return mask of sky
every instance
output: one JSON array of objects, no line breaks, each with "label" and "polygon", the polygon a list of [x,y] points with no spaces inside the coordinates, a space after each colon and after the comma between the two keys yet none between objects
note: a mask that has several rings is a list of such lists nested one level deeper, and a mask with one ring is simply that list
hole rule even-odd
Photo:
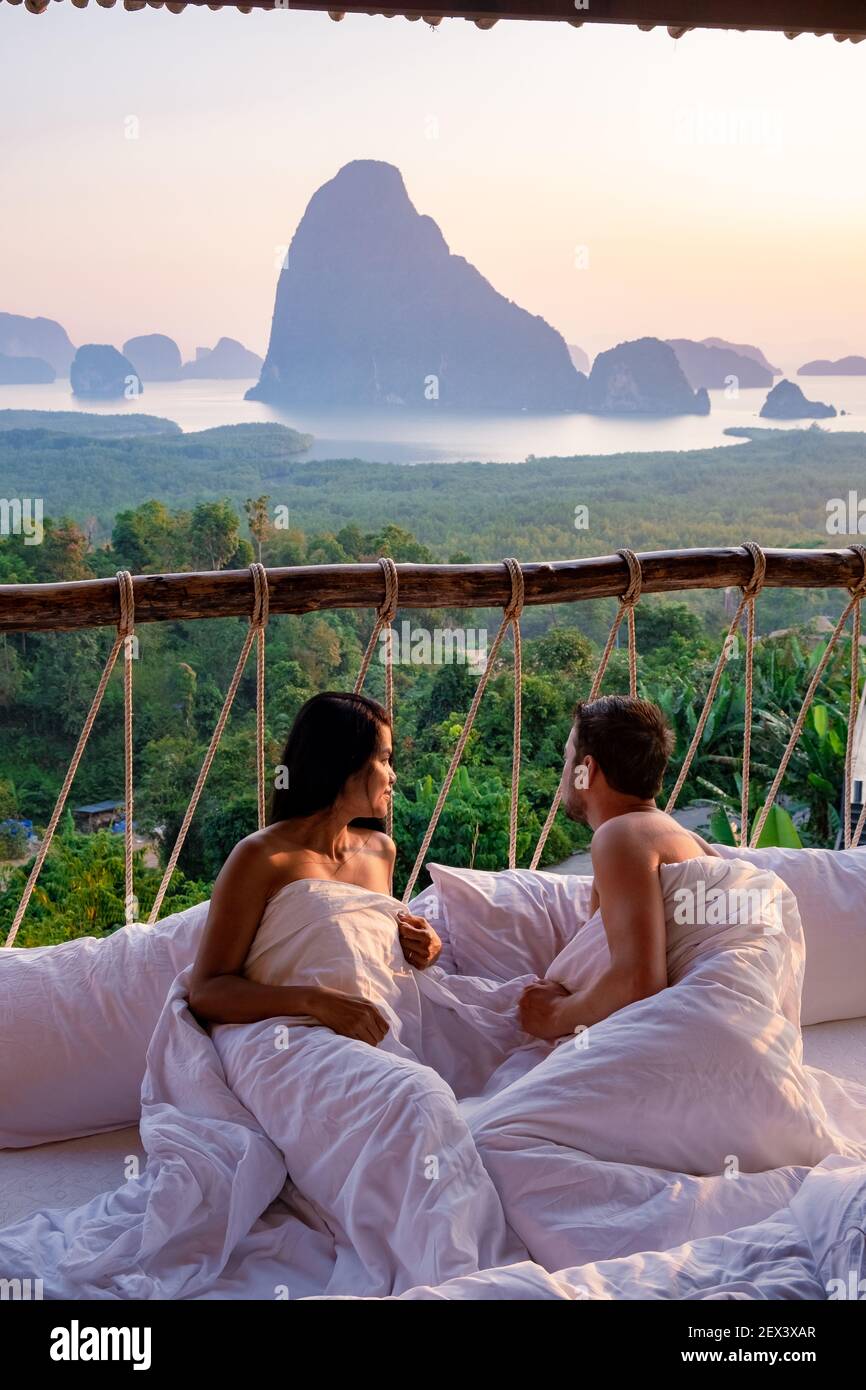
[{"label": "sky", "polygon": [[499,291],[547,321],[591,354],[631,337],[721,337],[758,344],[787,371],[808,357],[866,353],[866,45],[838,44],[830,37],[703,31],[673,41],[664,31],[503,21],[489,32],[457,19],[434,28],[400,18],[271,12],[254,13],[74,8],[66,1],[35,17],[20,6],[0,6],[0,310],[59,319],[76,345],[163,331],[176,339],[185,357],[225,334],[265,353],[279,262],[312,193],[352,158],[378,158],[399,166],[415,208],[437,220],[452,251],[471,260]]}]

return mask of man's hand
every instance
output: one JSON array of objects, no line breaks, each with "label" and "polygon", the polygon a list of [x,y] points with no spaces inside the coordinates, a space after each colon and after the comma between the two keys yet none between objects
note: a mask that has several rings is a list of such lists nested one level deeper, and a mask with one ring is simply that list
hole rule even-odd
[{"label": "man's hand", "polygon": [[402,950],[407,961],[416,969],[423,970],[435,963],[442,949],[442,942],[425,918],[410,913],[403,908],[397,915],[399,937]]},{"label": "man's hand", "polygon": [[562,1019],[562,1002],[572,996],[564,987],[552,981],[540,980],[524,989],[518,1004],[519,1019],[522,1029],[534,1037],[551,1040],[563,1036],[572,1030]]},{"label": "man's hand", "polygon": [[374,1005],[360,996],[353,996],[329,987],[315,987],[310,990],[308,1008],[310,1015],[339,1035],[366,1042],[376,1047],[389,1031],[390,1025]]}]

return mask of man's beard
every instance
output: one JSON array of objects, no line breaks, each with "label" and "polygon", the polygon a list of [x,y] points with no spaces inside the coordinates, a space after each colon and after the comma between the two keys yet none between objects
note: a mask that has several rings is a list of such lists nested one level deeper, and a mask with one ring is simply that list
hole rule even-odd
[{"label": "man's beard", "polygon": [[573,787],[565,801],[565,810],[569,819],[580,824],[589,824],[585,794]]}]

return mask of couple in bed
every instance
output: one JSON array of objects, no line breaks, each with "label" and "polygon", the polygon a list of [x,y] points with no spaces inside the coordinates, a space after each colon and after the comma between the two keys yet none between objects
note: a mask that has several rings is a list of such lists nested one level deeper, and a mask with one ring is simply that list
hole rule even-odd
[{"label": "couple in bed", "polygon": [[[805,946],[795,899],[776,876],[738,858],[721,857],[654,806],[672,739],[659,711],[647,702],[613,697],[578,706],[562,770],[566,809],[593,827],[594,890],[560,929],[540,920],[537,936],[506,921],[487,939],[482,924],[450,913],[453,945],[478,931],[491,965],[485,977],[448,972],[436,963],[441,944],[424,918],[402,911],[392,894],[393,844],[379,828],[394,784],[391,729],[382,707],[357,695],[327,694],[308,702],[295,721],[284,756],[289,786],[275,795],[270,826],[236,846],[217,881],[198,955],[174,980],[150,1041],[140,1100],[145,1170],[79,1208],[41,1211],[0,1233],[0,1264],[8,1274],[44,1277],[47,1298],[390,1296],[461,1280],[462,1296],[475,1297],[490,1269],[493,1288],[580,1266],[575,1283],[604,1289],[625,1256],[637,1256],[629,1289],[640,1289],[655,1250],[656,1288],[670,1290],[670,1271],[698,1269],[697,1287],[720,1281],[714,1271],[768,1260],[767,1241],[790,1251],[792,1226],[757,1228],[805,1192],[819,1242],[850,1219],[826,1220],[810,1171],[829,1155],[866,1160],[866,1091],[804,1066],[798,1023]],[[820,1248],[808,1260],[820,1287]]]},{"label": "couple in bed", "polygon": [[[308,701],[297,716],[283,756],[287,787],[274,793],[270,825],[237,844],[217,880],[190,991],[190,1005],[199,1017],[212,1023],[248,1023],[279,1016],[301,1016],[346,1037],[378,1046],[389,1031],[387,1019],[347,971],[344,989],[321,981],[340,966],[329,956],[330,944],[323,940],[305,950],[305,979],[275,985],[252,979],[247,968],[258,930],[281,894],[293,884],[334,882],[390,897],[397,847],[380,828],[395,785],[391,728],[384,708],[361,694],[324,693]],[[590,989],[571,992],[551,980],[528,984],[519,1001],[519,1022],[527,1035],[556,1040],[665,988],[668,983],[665,915],[659,866],[716,854],[713,849],[654,805],[674,739],[659,708],[647,701],[615,696],[579,705],[565,751],[562,804],[569,817],[592,826],[593,887],[590,914],[601,911],[610,954],[610,966]],[[435,963],[442,945],[429,922],[401,908],[396,914],[396,935],[405,962],[420,971]]]},{"label": "couple in bed", "polygon": [[[207,1025],[231,1090],[278,1148],[301,1208],[331,1233],[337,1255],[328,1290],[399,1290],[531,1257],[549,1270],[728,1229],[736,1190],[736,1226],[784,1203],[794,1174],[834,1152],[866,1154],[845,1138],[864,1129],[844,1096],[835,1116],[803,1058],[798,1016],[804,955],[802,929],[793,896],[774,875],[720,855],[654,805],[673,741],[660,709],[645,700],[609,696],[578,706],[565,751],[563,803],[569,815],[592,826],[594,882],[588,917],[575,906],[576,931],[556,959],[527,970],[504,931],[498,980],[447,973],[435,964],[442,945],[427,920],[402,910],[391,894],[395,846],[379,827],[395,783],[390,725],[382,707],[363,696],[331,693],[314,697],[298,714],[284,754],[288,787],[275,793],[270,825],[238,844],[219,875],[189,988],[189,1007]],[[722,899],[714,916],[704,904]]]}]

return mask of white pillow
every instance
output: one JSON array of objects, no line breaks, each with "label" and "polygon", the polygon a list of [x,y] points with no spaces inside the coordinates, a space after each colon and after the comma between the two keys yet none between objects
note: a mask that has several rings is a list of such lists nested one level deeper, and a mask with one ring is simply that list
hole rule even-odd
[{"label": "white pillow", "polygon": [[206,901],[149,926],[134,923],[104,938],[83,937],[48,947],[0,949],[0,1147],[20,1148],[138,1124],[147,1045],[174,978],[193,960],[210,905]]},{"label": "white pillow", "polygon": [[713,846],[723,857],[742,859],[776,873],[795,895],[803,927],[806,945],[805,974],[801,1010],[802,1025],[866,1015],[866,847],[850,850],[776,848],[742,849],[724,845]]},{"label": "white pillow", "polygon": [[504,982],[530,972],[542,978],[549,966],[587,918],[593,878],[522,869],[493,872],[430,864],[428,868],[439,897],[441,910],[457,971],[464,975],[477,975]]}]

